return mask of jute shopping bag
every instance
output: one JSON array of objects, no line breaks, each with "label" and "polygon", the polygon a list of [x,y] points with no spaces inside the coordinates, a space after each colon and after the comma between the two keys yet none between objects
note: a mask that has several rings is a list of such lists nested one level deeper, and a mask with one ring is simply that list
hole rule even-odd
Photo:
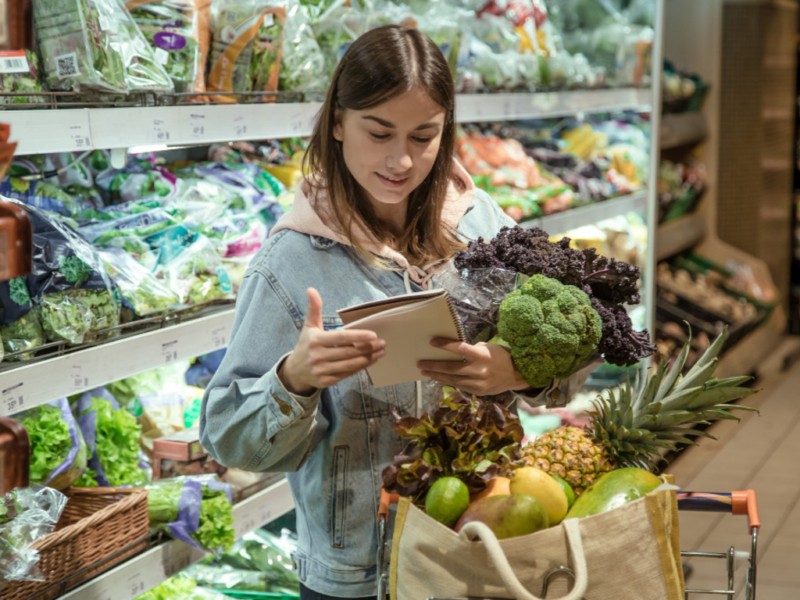
[{"label": "jute shopping bag", "polygon": [[[425,600],[432,597],[516,598],[520,600],[534,600],[538,598],[577,600],[584,597],[594,600],[683,600],[684,583],[680,559],[678,518],[675,491],[663,489],[608,512],[580,519],[570,519],[557,526],[528,535],[497,540],[488,528],[479,524],[468,525],[457,533],[429,517],[405,498],[400,499],[395,521],[390,560],[390,592],[392,600]],[[560,577],[548,586],[547,596],[542,595],[542,586],[547,574],[565,566],[574,571],[574,581]]]}]

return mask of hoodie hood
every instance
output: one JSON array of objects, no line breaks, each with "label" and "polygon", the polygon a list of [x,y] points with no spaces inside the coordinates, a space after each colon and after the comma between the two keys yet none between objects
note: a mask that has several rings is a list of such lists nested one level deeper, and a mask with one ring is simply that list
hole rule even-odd
[{"label": "hoodie hood", "polygon": [[[327,194],[323,191],[318,192],[313,199],[309,198],[310,186],[307,178],[298,188],[291,209],[281,217],[271,231],[270,235],[286,229],[309,235],[327,238],[346,246],[352,246],[349,239],[337,227]],[[423,268],[411,265],[405,256],[378,240],[359,223],[354,223],[352,235],[364,249],[378,256],[392,261],[407,272],[409,278],[426,290],[430,279],[446,265],[447,261],[443,260],[427,265]],[[451,179],[442,212],[443,223],[455,230],[462,218],[474,203],[475,186],[470,176],[460,163],[454,159],[453,176],[461,185],[461,191]]]}]

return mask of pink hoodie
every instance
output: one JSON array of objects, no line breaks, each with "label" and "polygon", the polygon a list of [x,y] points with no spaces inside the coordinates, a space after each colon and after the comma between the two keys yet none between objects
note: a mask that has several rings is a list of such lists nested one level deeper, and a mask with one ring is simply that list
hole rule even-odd
[{"label": "pink hoodie", "polygon": [[[333,240],[346,246],[351,246],[350,242],[341,231],[335,229],[335,223],[326,193],[318,193],[313,202],[308,198],[309,186],[305,179],[298,188],[292,208],[276,223],[270,234],[286,229],[309,235],[318,236]],[[441,259],[422,268],[410,264],[407,258],[399,252],[380,242],[359,224],[355,223],[353,229],[353,235],[364,248],[380,257],[393,261],[408,272],[410,279],[422,287],[427,288],[430,278],[445,266],[447,261]],[[468,173],[461,164],[454,160],[453,176],[462,184],[465,191],[461,192],[452,180],[448,187],[447,195],[442,214],[443,223],[455,230],[461,219],[473,204],[476,187]]]}]

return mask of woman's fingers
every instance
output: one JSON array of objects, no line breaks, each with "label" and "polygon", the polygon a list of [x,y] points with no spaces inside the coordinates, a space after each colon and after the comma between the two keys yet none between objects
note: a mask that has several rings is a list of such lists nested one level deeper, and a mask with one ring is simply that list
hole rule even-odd
[{"label": "woman's fingers", "polygon": [[367,356],[385,349],[385,343],[381,340],[374,340],[371,342],[355,345],[337,346],[323,346],[312,348],[311,357],[313,363],[338,362],[362,356]]}]

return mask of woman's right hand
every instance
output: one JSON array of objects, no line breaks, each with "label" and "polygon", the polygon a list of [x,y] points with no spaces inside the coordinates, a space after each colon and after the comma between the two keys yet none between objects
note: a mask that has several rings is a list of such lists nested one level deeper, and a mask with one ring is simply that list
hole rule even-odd
[{"label": "woman's right hand", "polygon": [[278,376],[285,387],[292,393],[303,396],[311,395],[316,389],[331,386],[373,364],[385,354],[385,341],[379,338],[376,333],[368,330],[349,329],[340,329],[333,331],[324,330],[322,319],[322,300],[318,291],[310,287],[307,291],[308,299],[308,308],[304,324],[295,348],[279,367]]}]

